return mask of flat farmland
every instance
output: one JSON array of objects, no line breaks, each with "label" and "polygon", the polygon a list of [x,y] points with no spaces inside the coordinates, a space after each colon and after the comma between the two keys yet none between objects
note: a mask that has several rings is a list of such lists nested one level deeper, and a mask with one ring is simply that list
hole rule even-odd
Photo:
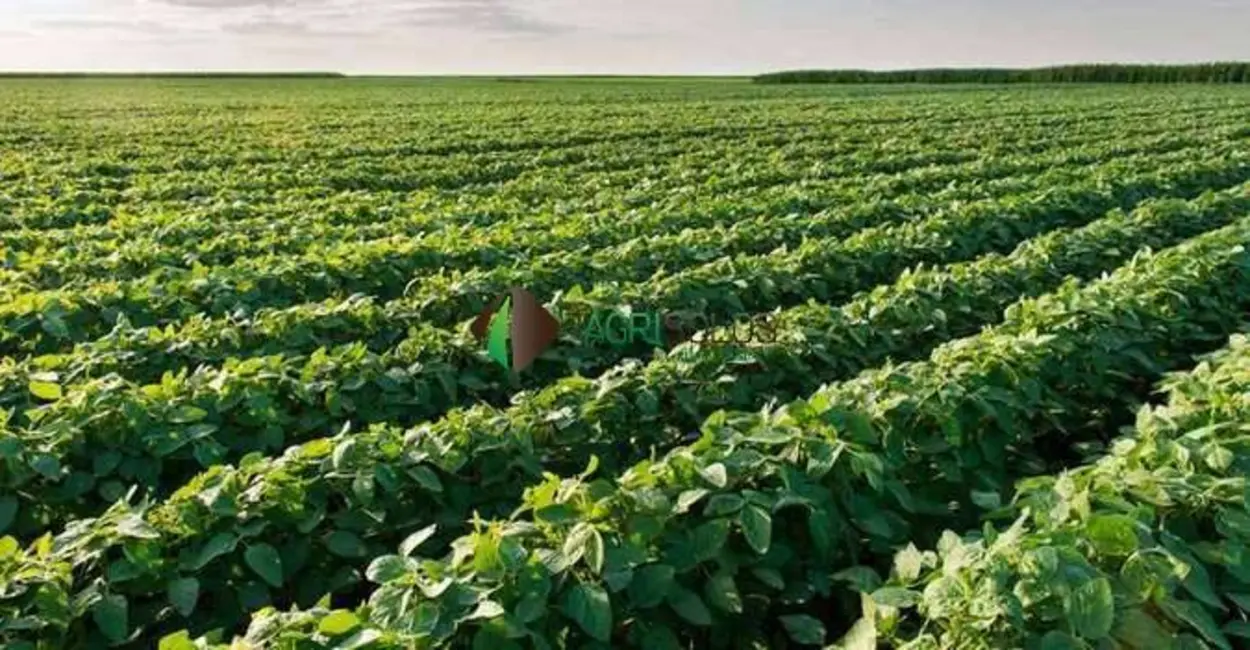
[{"label": "flat farmland", "polygon": [[[21,650],[100,648],[799,648],[931,650],[1241,648],[1250,642],[1250,325],[1250,88],[1191,85],[848,86],[760,85],[737,79],[84,79],[0,79],[0,647]],[[525,329],[518,295],[532,296],[560,325],[535,360],[516,363]]]}]

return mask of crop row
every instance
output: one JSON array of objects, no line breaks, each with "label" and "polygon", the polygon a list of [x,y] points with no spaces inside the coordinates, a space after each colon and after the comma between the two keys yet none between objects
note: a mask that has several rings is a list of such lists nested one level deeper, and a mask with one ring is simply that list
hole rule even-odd
[{"label": "crop row", "polygon": [[[308,186],[309,172],[293,171],[295,187],[301,188],[297,197],[285,189],[258,185],[265,176],[261,171],[251,172],[240,182],[217,177],[189,179],[181,183],[166,184],[168,193],[136,194],[123,183],[103,194],[97,191],[65,189],[64,179],[73,172],[68,171],[52,176],[58,181],[53,188],[31,188],[31,192],[38,200],[41,223],[56,214],[54,222],[66,225],[80,220],[76,215],[84,216],[88,222],[113,222],[120,216],[112,206],[120,201],[142,200],[144,212],[155,208],[176,212],[183,212],[208,197],[214,197],[228,204],[235,202],[268,202],[271,197],[287,195],[290,200],[311,201],[350,188],[343,186],[330,193]],[[1159,133],[1172,131],[1157,121],[1158,115],[1148,116],[1154,119],[1153,125],[1134,126],[1132,122],[1125,124],[1127,117],[1113,114],[1100,117],[1093,122],[1094,128],[1089,128],[1089,121],[1053,124],[1048,125],[1049,131],[1040,129],[1029,130],[1022,124],[1013,124],[1003,129],[1014,134],[1008,138],[988,142],[983,138],[969,140],[967,145],[997,154],[1005,153],[1004,148],[1010,149],[1013,143],[1033,139],[1037,141],[1033,146],[1043,146],[1052,139],[1040,134],[1061,130],[1071,138],[1080,138],[1086,142],[1097,140],[1102,121],[1110,121],[1127,130],[1122,137],[1131,137],[1135,131]],[[869,151],[859,151],[856,157],[860,165],[868,165],[877,160],[894,158],[909,147],[920,146],[914,137],[902,142],[897,141],[896,132],[883,130],[878,134],[868,133],[865,137],[871,137]],[[535,176],[516,184],[521,187],[532,186],[528,193],[553,189],[569,198],[583,198],[585,189],[601,183],[575,178],[567,182],[559,180],[577,168],[579,164],[575,163],[570,170],[557,169],[558,178]],[[1226,110],[1212,109],[1211,119],[1201,119],[1185,124],[1203,123],[1212,137],[1225,131],[1218,125],[1227,119],[1231,125],[1240,122]],[[722,191],[761,182],[750,175],[731,174],[721,176],[717,183],[724,186],[716,188]],[[469,162],[463,171],[443,171],[438,173],[450,174],[446,182],[464,184],[456,179],[477,177],[489,165]],[[375,185],[382,179],[395,172],[395,163],[374,162],[373,171],[367,175]],[[806,158],[828,149],[827,145],[795,142],[791,138],[786,146],[805,153]],[[603,167],[605,162],[620,158],[621,153],[609,148],[602,155],[594,156],[589,163],[593,167]],[[507,186],[483,185],[489,199],[494,200],[508,195]],[[640,147],[637,151],[645,153],[642,159],[664,160],[663,152],[653,147]],[[683,181],[689,174],[667,173],[660,176],[660,183]],[[25,200],[14,202],[10,200],[9,212],[16,215],[27,209]],[[108,178],[107,169],[94,169],[89,179]],[[107,225],[86,228],[87,234],[93,231],[107,231]],[[972,133],[982,133],[990,124],[978,124]],[[407,191],[414,185],[411,181],[393,188]],[[942,146],[951,147],[953,137],[938,141]],[[319,170],[312,177],[321,178],[327,176],[327,170]],[[283,168],[291,169],[299,163],[295,159]],[[456,199],[464,201],[465,192],[456,192]],[[10,216],[14,226],[25,220]],[[448,161],[443,161],[439,169],[448,170]],[[689,157],[685,156],[677,159],[679,165]],[[545,161],[544,166],[559,162]],[[925,128],[921,131],[928,134],[931,129]],[[798,161],[786,161],[790,166]],[[0,207],[5,200],[0,198]],[[843,134],[839,139],[847,139]]]},{"label": "crop row", "polygon": [[[304,147],[264,146],[255,142],[233,148],[224,147],[220,141],[171,136],[172,151],[160,141],[149,137],[140,146],[101,148],[96,156],[86,155],[75,146],[63,154],[52,147],[26,149],[26,164],[9,163],[5,174],[30,189],[30,196],[37,196],[45,179],[76,179],[86,189],[127,187],[138,182],[169,186],[194,179],[193,174],[202,173],[231,180],[233,173],[246,170],[285,172],[291,165],[321,169],[331,165],[341,166],[380,160],[402,160],[433,169],[437,160],[478,160],[484,164],[525,162],[552,156],[571,156],[575,161],[582,151],[629,149],[651,142],[698,137],[713,142],[731,135],[745,141],[784,129],[810,125],[810,117],[801,120],[743,125],[739,129],[723,124],[652,124],[636,130],[620,129],[605,134],[603,138],[580,136],[563,143],[554,138],[530,140],[535,147],[423,151],[415,141],[383,147],[346,143],[338,138]],[[168,130],[169,124],[154,123]]]},{"label": "crop row", "polygon": [[[992,113],[950,114],[945,119],[914,105],[855,114],[824,103],[806,105],[799,110],[761,110],[748,102],[724,106],[735,114],[732,123],[706,111],[684,112],[680,105],[663,105],[664,120],[633,109],[620,120],[597,112],[592,119],[577,119],[565,106],[558,112],[529,111],[523,124],[484,124],[479,113],[464,114],[470,130],[424,122],[405,130],[406,113],[383,112],[351,115],[350,124],[336,124],[324,114],[316,125],[319,137],[276,147],[263,136],[265,125],[288,134],[294,125],[287,120],[259,126],[261,138],[248,131],[234,132],[248,136],[244,141],[229,141],[229,131],[209,140],[199,137],[212,119],[184,122],[136,112],[117,141],[110,144],[106,128],[93,133],[93,151],[117,152],[94,159],[76,142],[25,150],[27,156],[37,157],[38,163],[22,167],[11,165],[6,171],[16,179],[52,175],[62,178],[92,178],[118,173],[151,174],[169,171],[204,171],[282,162],[336,164],[362,159],[430,157],[534,155],[552,151],[628,147],[680,137],[714,138],[727,132],[745,138],[778,130],[819,129],[834,124],[844,133],[885,128],[895,130],[924,125],[924,130],[1001,120],[1014,126],[1065,128],[1075,123],[1197,117],[1228,106],[1204,100],[1150,105],[1112,101],[1065,106],[1053,104],[1008,110],[999,107]],[[336,128],[349,128],[356,137],[346,142]],[[120,123],[109,120],[100,125],[109,128]],[[445,143],[436,143],[429,136],[436,133]],[[577,132],[570,133],[569,124],[577,125]],[[414,131],[425,137],[414,140]]]},{"label": "crop row", "polygon": [[[539,254],[578,244],[567,237],[534,237],[534,233],[564,232],[586,219],[564,214],[537,214],[515,223],[495,222],[490,230],[474,232],[425,210],[419,217],[403,217],[395,209],[379,214],[367,204],[335,200],[279,204],[289,215],[264,214],[240,219],[233,215],[248,208],[222,205],[212,216],[200,209],[171,219],[126,218],[123,228],[101,227],[95,235],[77,230],[51,231],[23,231],[1,235],[9,250],[9,268],[0,270],[7,291],[48,289],[69,282],[100,278],[125,279],[146,273],[159,266],[220,265],[251,255],[308,254],[343,243],[426,235],[422,242],[429,247],[462,247],[470,243],[493,248],[514,244],[508,255]],[[1121,144],[1113,148],[1101,142],[1078,149],[1090,139],[1071,136],[1056,139],[1041,151],[1030,151],[1030,156],[1006,157],[1003,171],[1041,171],[1051,166],[1136,153],[1160,153],[1211,140],[1208,126],[1202,127],[1206,137],[1195,138],[1197,132],[1135,139],[1121,132]],[[838,179],[834,185],[839,188],[860,187],[878,174],[879,160],[866,170],[842,162],[821,175]],[[785,167],[775,169],[763,183],[768,187],[784,186],[803,179],[815,180],[809,171],[784,171],[803,167],[800,160],[785,160]],[[975,168],[961,158],[949,166],[949,173],[932,181],[935,188]],[[677,218],[652,224],[662,232],[672,232],[699,224]],[[935,160],[932,151],[917,159],[895,151],[889,161],[911,165]],[[595,246],[620,244],[621,229],[597,232],[603,240],[586,242]],[[672,188],[650,184],[645,189],[653,198],[665,195]],[[727,190],[699,186],[698,196],[713,195]],[[683,177],[680,182],[701,185],[702,179]],[[750,177],[741,166],[732,178]],[[709,160],[722,158],[725,154],[714,151]],[[857,177],[841,178],[859,171],[867,173]],[[663,156],[662,152],[649,151],[646,156]],[[747,183],[742,189],[759,189]],[[748,197],[735,196],[740,202]]]},{"label": "crop row", "polygon": [[[495,234],[483,237],[477,225],[469,224],[462,228],[446,228],[443,235],[420,239],[395,238],[375,243],[411,265],[415,263],[457,266],[479,264],[492,265],[504,262],[513,254],[520,254],[551,241],[569,244],[570,248],[616,246],[628,243],[635,256],[647,253],[646,249],[630,242],[638,238],[638,231],[654,233],[647,241],[659,240],[659,244],[688,241],[701,235],[715,243],[723,229],[714,229],[717,223],[725,220],[724,209],[756,214],[753,220],[741,217],[733,227],[737,232],[784,231],[787,225],[798,222],[804,225],[844,221],[841,232],[871,224],[874,212],[865,211],[848,219],[844,211],[823,215],[822,219],[804,220],[816,208],[854,200],[839,190],[827,196],[808,195],[797,212],[780,221],[764,218],[774,212],[786,209],[791,199],[785,195],[780,202],[747,203],[748,208],[726,208],[727,204],[705,205],[702,211],[666,216],[663,209],[648,210],[607,227],[596,217],[569,221],[564,227],[553,225],[543,238],[497,225],[487,231]],[[935,197],[908,195],[891,204],[876,204],[879,219],[900,218],[911,210],[934,204]],[[25,319],[24,325],[37,331],[37,326],[53,336],[62,331],[58,307],[51,306],[36,320]],[[981,195],[984,191],[981,186],[968,184],[962,191],[948,189],[940,198]],[[96,327],[77,333],[66,325],[63,333],[78,338],[90,338],[107,323],[98,323]],[[630,259],[615,261],[626,269],[631,268]],[[200,273],[222,272],[214,269],[199,269]],[[692,234],[682,230],[692,227],[700,231]],[[770,241],[765,237],[757,240],[769,245]],[[318,255],[306,255],[316,263]],[[66,295],[65,290],[48,295]],[[352,247],[361,247],[366,244],[346,244]],[[903,206],[908,202],[915,204],[915,208]],[[804,228],[791,231],[802,234]]]},{"label": "crop row", "polygon": [[[775,146],[782,135],[760,142],[739,137],[722,143],[700,141],[700,148],[691,154],[695,133],[648,147],[559,151],[512,161],[483,157],[446,158],[433,161],[390,159],[338,163],[332,166],[302,164],[295,159],[273,168],[243,168],[233,171],[163,173],[158,180],[125,178],[122,165],[97,164],[85,181],[66,184],[64,173],[50,176],[57,181],[53,189],[36,186],[14,187],[10,194],[32,194],[31,199],[16,199],[6,224],[31,229],[28,236],[44,234],[65,236],[69,226],[87,226],[73,230],[107,230],[114,215],[137,203],[145,211],[160,209],[178,211],[206,197],[228,198],[233,202],[253,202],[275,196],[302,200],[354,191],[389,189],[393,193],[419,190],[428,193],[486,185],[497,191],[518,180],[539,180],[561,186],[576,178],[591,186],[615,181],[621,185],[659,163],[702,165],[706,161],[731,156],[768,161],[769,142]],[[821,150],[827,153],[854,151],[850,144],[829,144],[791,143],[788,148],[819,158]],[[923,151],[922,143],[914,143],[912,150]]]},{"label": "crop row", "polygon": [[[229,361],[222,367],[166,375],[159,383],[138,386],[111,375],[62,389],[56,376],[29,373],[25,391],[51,403],[29,410],[6,428],[15,445],[1,470],[7,491],[16,491],[21,511],[37,522],[40,507],[56,512],[65,505],[88,516],[122,495],[122,481],[152,490],[185,477],[197,468],[235,459],[248,452],[278,449],[348,421],[363,423],[395,420],[409,423],[438,416],[465,400],[504,402],[513,388],[503,371],[489,362],[468,336],[428,327],[416,329],[391,352],[378,356],[357,342],[306,357],[277,355]],[[612,285],[579,296],[567,295],[560,305],[565,317],[583,318],[596,304],[641,305],[672,310],[697,305],[718,319],[813,300],[838,300],[891,279],[916,263],[957,261],[1011,248],[1023,240],[1059,226],[1085,223],[1102,211],[1174,183],[1184,188],[1200,178],[1200,187],[1212,181],[1244,181],[1250,169],[1217,170],[1188,168],[1188,172],[1122,179],[1120,188],[1091,190],[1084,187],[1004,216],[997,206],[944,213],[901,226],[870,229],[843,241],[815,240],[783,254],[764,258],[753,267],[744,264],[698,267],[627,290]],[[609,366],[630,351],[574,339],[578,343],[561,353],[546,380],[567,374],[568,364]],[[723,294],[708,291],[719,284]]]},{"label": "crop row", "polygon": [[[327,167],[325,162],[300,165],[298,160],[287,159],[282,165],[168,172],[155,177],[130,178],[125,163],[98,163],[86,170],[82,181],[66,187],[65,179],[74,177],[73,171],[51,169],[55,185],[46,188],[32,179],[11,185],[10,195],[20,197],[7,219],[12,226],[28,225],[43,229],[109,220],[115,208],[134,200],[147,203],[189,200],[206,196],[230,196],[237,200],[284,194],[303,198],[345,191],[463,190],[476,185],[488,185],[492,194],[499,189],[493,185],[510,182],[547,167],[552,174],[543,180],[544,186],[563,187],[579,169],[628,169],[666,160],[663,151],[667,138],[658,146],[621,147],[618,142],[602,145],[603,153],[575,163],[576,158],[595,151],[557,150],[554,156],[531,156],[521,161],[498,160],[498,155],[430,158],[399,157],[344,160]],[[886,154],[960,144],[954,136],[944,142],[925,129],[906,143],[894,142],[890,151],[863,151],[856,147],[860,139],[870,139],[874,132],[840,128],[834,136],[834,150],[868,164]],[[824,138],[811,138],[788,146],[818,156],[821,150],[832,153]],[[740,158],[744,145],[751,140],[735,128],[736,139],[725,144],[739,153],[721,158]],[[676,137],[685,140],[724,133],[723,126],[710,132],[694,127]],[[699,156],[715,153],[710,143],[700,143]],[[689,143],[672,142],[672,151],[690,151]],[[775,124],[769,127],[773,139],[787,137]],[[730,184],[751,183],[750,177],[723,179]],[[1028,129],[1017,120],[1005,130],[1014,132]],[[682,180],[687,174],[667,174],[662,179]],[[968,145],[985,144],[985,140],[969,140]],[[176,159],[166,165],[182,166]],[[573,183],[589,184],[573,177]]]},{"label": "crop row", "polygon": [[[246,350],[255,354],[312,350],[318,341],[326,344],[345,339],[367,341],[372,349],[383,349],[416,320],[404,304],[382,306],[354,297],[347,300],[334,299],[280,310],[264,309],[247,318],[212,319],[198,314],[169,328],[158,329],[121,327],[94,343],[80,345],[64,356],[39,358],[36,363],[46,370],[57,370],[70,377],[116,369],[146,382],[168,370],[205,363],[218,363],[228,356]],[[722,201],[706,204],[701,212],[672,213],[658,210],[613,221],[610,228],[592,218],[569,223],[569,230],[554,230],[549,238],[557,240],[579,234],[593,249],[617,239],[627,240],[644,234],[674,233],[682,227],[709,227],[719,220],[739,221],[742,229],[752,228],[744,213],[758,213],[757,221],[768,215],[789,210],[804,215],[851,199],[834,193],[825,197],[809,191],[799,202],[797,194],[782,195],[779,200],[746,209]],[[882,220],[893,212],[922,210],[942,202],[975,196],[975,186],[966,191],[963,185],[938,189],[952,178],[992,179],[1027,170],[1017,161],[980,164],[962,174],[920,172],[886,179],[905,181],[900,186],[869,183],[862,189],[868,195],[924,192],[927,187],[936,192],[917,202],[909,195],[875,207]],[[1038,180],[1029,176],[1028,182],[991,181],[986,194],[1020,192],[1037,186]],[[1098,162],[1099,156],[1077,154],[1054,162],[1059,167]],[[1072,177],[1091,174],[1093,169],[1065,170]],[[1061,181],[1056,172],[1044,177],[1050,180]],[[860,220],[870,219],[875,212],[865,211]],[[1036,162],[1053,162],[1043,157]],[[1126,151],[1117,148],[1115,156]],[[503,230],[497,227],[486,232]]]},{"label": "crop row", "polygon": [[[813,384],[844,376],[926,338],[926,309],[908,310],[918,300],[937,301],[923,283],[901,281],[892,300],[880,291],[863,297],[842,310],[843,317],[821,327],[811,327],[812,316],[778,319],[788,326],[772,349],[731,351],[688,345],[644,369],[632,368],[596,381],[569,379],[503,413],[482,406],[410,432],[385,427],[290,449],[282,458],[211,470],[145,515],[160,555],[141,567],[145,577],[125,587],[136,607],[159,607],[166,595],[161,586],[195,571],[247,580],[249,573],[239,536],[280,549],[282,556],[299,563],[324,555],[316,571],[298,573],[300,566],[288,567],[294,598],[303,603],[351,584],[354,567],[385,545],[434,520],[454,528],[471,511],[506,513],[526,481],[541,474],[557,455],[561,465],[584,463],[592,453],[625,461],[656,443],[680,438],[681,422],[699,413],[681,413],[704,398],[712,402],[696,410],[706,413],[718,406],[754,409],[765,396],[785,389],[782,373],[766,375],[776,383],[747,386],[752,392],[727,401],[716,394],[736,387],[717,380],[723,373],[748,385],[755,372],[734,369],[741,360],[777,362],[770,368],[810,374]],[[1245,206],[1245,197],[1204,200],[1200,209],[1167,202],[1144,208],[1135,216],[1116,215],[1081,230],[1051,235],[1051,245],[1024,246],[1003,265],[993,257],[980,266],[986,278],[962,300],[946,300],[945,306],[994,300],[977,292],[996,287],[999,305],[1010,301],[1013,282],[1042,279],[1054,286],[1067,270],[1088,276],[1132,254],[1132,243],[1162,243],[1230,220],[1228,209]],[[238,593],[237,611],[226,604],[239,583],[229,579],[203,586],[221,623],[267,598],[259,584]],[[81,531],[100,544],[81,548],[74,564],[98,563],[97,554],[116,555],[116,510]],[[879,314],[883,323],[911,318],[907,328],[886,340],[857,342],[856,332],[874,331],[873,322],[851,320],[865,313]],[[966,312],[952,330],[972,329],[990,313]],[[1124,237],[1123,250],[1104,262],[1097,257],[1116,236]],[[1050,256],[1059,267],[1043,273],[1038,268]],[[799,351],[786,360],[785,347],[798,343]],[[953,286],[949,276],[936,286]],[[321,541],[310,549],[309,536]],[[802,366],[821,360],[823,367]],[[315,549],[325,543],[330,554]]]},{"label": "crop row", "polygon": [[1250,636],[1250,580],[1245,549],[1250,548],[1250,511],[1247,507],[1250,462],[1250,340],[1236,335],[1229,346],[1192,371],[1166,380],[1167,404],[1143,409],[1131,434],[1117,441],[1105,458],[1060,474],[1023,480],[1011,506],[993,514],[995,519],[1014,518],[1014,524],[961,536],[949,531],[941,537],[934,553],[911,546],[898,553],[888,582],[874,576],[857,586],[866,593],[863,619],[852,627],[845,640],[847,648],[868,648],[996,650],[1009,647],[1077,648],[1112,643],[1127,650],[1166,650],[1243,647]]},{"label": "crop row", "polygon": [[[267,214],[239,219],[249,208],[226,202],[209,215],[200,207],[190,211],[199,218],[184,218],[169,224],[167,218],[150,219],[127,216],[105,226],[57,231],[20,231],[2,236],[13,253],[32,251],[42,253],[27,261],[19,255],[16,268],[35,275],[29,281],[38,289],[60,281],[58,269],[73,266],[74,260],[113,257],[130,267],[145,268],[156,262],[143,260],[153,258],[177,265],[185,264],[186,246],[203,245],[207,235],[228,236],[223,244],[213,242],[210,251],[200,250],[195,259],[206,265],[234,258],[222,244],[244,245],[244,250],[264,251],[288,221],[298,235],[271,252],[298,250],[312,242],[363,240],[398,234],[416,235],[436,230],[449,221],[423,208],[421,218],[399,218],[393,210],[381,216],[370,209],[362,215],[335,203],[317,199],[284,204],[301,208],[289,216]],[[893,145],[888,156],[847,157],[842,149],[819,149],[794,160],[771,149],[769,158],[753,165],[737,154],[730,178],[736,186],[707,185],[707,174],[667,173],[662,177],[675,183],[697,187],[699,196],[782,185],[802,180],[839,179],[839,186],[849,186],[848,173],[894,170],[931,162],[961,163],[976,155],[975,147],[961,158],[945,160],[928,145],[915,150],[922,156],[907,156],[908,148]],[[1065,135],[1041,140],[1022,133],[1014,145],[994,147],[995,156],[1008,156],[1014,148],[1034,154],[1057,150],[1104,155],[1147,151],[1170,142],[1173,147],[1185,142],[1219,140],[1209,124],[1199,132],[1170,133],[1141,141],[1131,133],[1119,133],[1118,140],[1126,144],[1112,149],[1092,136]],[[598,180],[594,176],[572,180],[584,198],[587,188],[614,185],[619,195],[634,183],[606,176]],[[630,201],[644,204],[666,195],[667,183],[647,182],[644,194],[631,196]],[[550,227],[545,218],[519,223],[517,229],[540,231]],[[804,160],[820,160],[832,156],[839,162],[831,167],[804,164]],[[672,167],[699,169],[699,165],[683,156]],[[664,160],[664,151],[639,151],[645,159]],[[699,155],[710,161],[730,157],[716,150]],[[152,251],[154,230],[163,248]],[[491,200],[499,201],[507,193],[493,192]],[[1077,145],[1091,143],[1091,139],[1098,144],[1074,151]],[[187,209],[174,206],[164,210],[182,213]],[[305,230],[324,223],[334,228]],[[549,208],[531,205],[540,215]],[[317,212],[318,207],[331,211],[324,217]],[[15,275],[5,285],[11,285],[23,275]],[[35,262],[44,268],[24,269]],[[463,195],[456,200],[463,210]],[[1141,129],[1144,134],[1158,129]],[[554,185],[568,186],[569,180]]]},{"label": "crop row", "polygon": [[[0,306],[0,320],[5,326],[1,349],[33,345],[44,352],[70,341],[94,338],[110,330],[122,313],[135,324],[146,325],[204,312],[215,316],[357,293],[388,298],[411,292],[405,303],[416,307],[414,317],[433,325],[448,325],[472,316],[492,297],[517,285],[548,294],[568,288],[571,284],[638,281],[663,268],[681,268],[708,259],[742,253],[760,253],[800,236],[845,236],[847,223],[865,225],[861,215],[836,210],[820,219],[759,220],[728,227],[729,241],[713,241],[706,251],[689,246],[693,238],[719,233],[714,230],[639,238],[617,246],[595,251],[559,251],[536,257],[522,265],[427,274],[412,282],[412,274],[435,268],[446,256],[416,240],[399,239],[368,244],[344,244],[320,255],[252,258],[227,267],[160,270],[139,280],[100,283],[81,288],[21,294]],[[1135,156],[1100,165],[1083,173],[1130,174],[1144,167],[1179,165],[1193,157],[1185,150],[1156,156]],[[1204,165],[1231,158],[1234,165],[1246,165],[1234,143],[1204,152]],[[1072,174],[1072,170],[1057,170],[1038,179],[1041,188]],[[751,256],[738,260],[727,258],[721,266],[749,264]],[[884,217],[908,218],[885,204]],[[1189,182],[1205,188],[1200,173]],[[789,253],[771,255],[774,261],[786,260]],[[787,226],[796,220],[804,226],[799,231]],[[1062,186],[1053,193],[1077,192]]]},{"label": "crop row", "polygon": [[[772,646],[782,634],[803,645],[825,642],[820,619],[837,616],[838,578],[864,582],[861,566],[893,553],[909,536],[929,545],[934,524],[966,525],[981,508],[996,509],[1003,491],[1032,468],[1053,466],[1047,442],[1079,443],[1132,412],[1134,401],[1162,373],[1187,364],[1191,354],[1217,347],[1238,327],[1250,302],[1250,218],[1158,254],[1141,256],[1111,276],[1084,288],[1071,283],[1057,292],[1013,306],[1003,325],[941,347],[927,361],[880,368],[775,411],[715,414],[704,423],[702,439],[608,478],[593,479],[596,464],[566,478],[550,473],[526,489],[522,507],[507,518],[473,518],[445,554],[432,554],[437,528],[420,529],[400,545],[399,554],[374,557],[364,575],[378,586],[361,609],[279,615],[263,609],[249,640],[326,647],[367,637],[379,647],[426,647],[445,644],[511,647],[595,643],[648,648],[675,648],[749,641]],[[283,552],[258,544],[249,546],[247,568],[259,581],[286,576]],[[910,595],[891,591],[881,595],[886,605],[907,605]],[[1123,533],[1113,528],[1099,541],[1124,544]]]}]

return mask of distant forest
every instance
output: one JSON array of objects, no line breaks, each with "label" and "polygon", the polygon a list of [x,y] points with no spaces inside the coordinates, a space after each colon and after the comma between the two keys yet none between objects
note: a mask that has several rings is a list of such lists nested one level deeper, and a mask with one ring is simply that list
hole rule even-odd
[{"label": "distant forest", "polygon": [[760,75],[753,78],[756,83],[775,84],[800,84],[923,83],[1239,83],[1250,83],[1250,62],[1216,62],[1212,63],[1171,65],[1106,64],[1081,64],[1025,69],[995,68],[947,68],[879,71],[861,70],[804,70],[784,71]]}]

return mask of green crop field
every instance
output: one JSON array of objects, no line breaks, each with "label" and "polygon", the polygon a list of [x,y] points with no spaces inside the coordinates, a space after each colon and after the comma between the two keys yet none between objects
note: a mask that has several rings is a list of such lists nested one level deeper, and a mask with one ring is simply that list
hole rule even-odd
[{"label": "green crop field", "polygon": [[[762,648],[834,647],[846,650],[1231,650],[1250,647],[1250,240],[1250,86],[861,86],[755,85],[744,79],[406,79],[0,79],[0,648],[55,649]],[[527,367],[506,367],[520,331],[492,310],[516,287],[531,293],[559,320],[559,336]],[[654,315],[699,325],[670,340],[631,338]],[[493,324],[487,341],[470,326],[482,314]]]}]

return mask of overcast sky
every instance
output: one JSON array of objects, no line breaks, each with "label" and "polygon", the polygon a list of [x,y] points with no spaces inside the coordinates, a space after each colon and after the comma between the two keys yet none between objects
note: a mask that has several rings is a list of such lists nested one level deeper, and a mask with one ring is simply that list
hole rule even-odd
[{"label": "overcast sky", "polygon": [[1077,61],[1181,61],[1250,59],[1250,0],[642,0],[0,0],[0,70],[75,70],[292,69],[371,73],[749,73],[795,67],[886,68],[955,65],[1038,65]]}]

